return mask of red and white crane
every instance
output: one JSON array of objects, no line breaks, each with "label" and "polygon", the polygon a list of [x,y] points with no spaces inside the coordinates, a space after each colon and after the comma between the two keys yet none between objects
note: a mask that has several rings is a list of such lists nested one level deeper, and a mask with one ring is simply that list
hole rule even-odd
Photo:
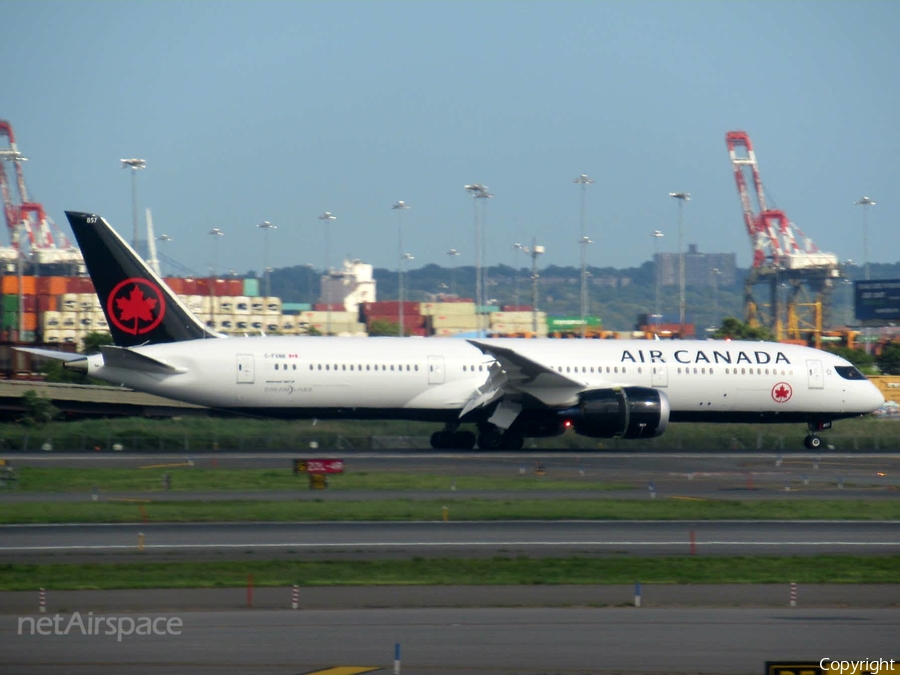
[{"label": "red and white crane", "polygon": [[[765,282],[771,286],[771,325],[780,333],[782,316],[777,305],[779,283],[790,283],[794,288],[787,302],[787,317],[789,328],[798,326],[798,301],[802,285],[809,285],[824,311],[831,289],[831,279],[840,276],[839,260],[835,254],[822,252],[787,216],[784,211],[768,208],[756,156],[749,135],[744,131],[728,131],[725,138],[741,203],[744,223],[752,245],[752,263],[746,291],[746,319],[752,323],[757,320],[757,306],[752,297],[752,285]],[[814,323],[821,326],[821,315]]]},{"label": "red and white crane", "polygon": [[[40,262],[67,262],[75,260],[78,256],[74,248],[63,233],[57,229],[40,203],[31,201],[27,190],[22,163],[28,160],[18,149],[12,125],[8,121],[0,120],[0,139],[6,139],[7,143],[6,147],[0,146],[0,197],[2,197],[4,215],[10,239],[11,249],[7,249],[7,255],[0,256],[6,258],[15,258],[22,247],[20,233],[23,229],[34,258]],[[9,175],[14,173],[15,183],[10,182]]]}]

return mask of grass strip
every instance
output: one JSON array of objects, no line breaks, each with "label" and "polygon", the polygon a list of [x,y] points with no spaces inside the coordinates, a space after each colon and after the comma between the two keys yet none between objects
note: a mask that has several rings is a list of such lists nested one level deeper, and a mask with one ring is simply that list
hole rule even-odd
[{"label": "grass strip", "polygon": [[317,499],[312,501],[164,501],[143,503],[121,502],[51,502],[19,503],[0,510],[0,524],[95,523],[152,522],[291,522],[332,521],[437,521],[443,518],[443,506],[447,506],[450,521],[528,520],[900,520],[900,500],[755,500],[751,501],[658,499],[654,500],[605,500],[599,499],[555,500],[412,500],[406,499],[347,501],[330,501]]},{"label": "grass strip", "polygon": [[[308,486],[307,475],[294,475],[287,460],[285,469],[220,469],[176,466],[185,462],[180,458],[173,458],[172,465],[146,469],[66,468],[23,467],[19,469],[17,490],[29,492],[90,492],[95,487],[101,492],[163,492],[163,474],[169,474],[172,491],[232,491],[305,490]],[[573,469],[569,480],[530,475],[514,476],[442,475],[393,472],[353,472],[329,476],[329,491],[358,490],[394,491],[399,490],[449,490],[455,485],[457,490],[528,491],[596,491],[629,489],[632,485],[597,481],[578,477]],[[159,466],[159,460],[148,460],[148,466]]]},{"label": "grass strip", "polygon": [[0,564],[0,591],[34,590],[41,587],[56,590],[97,590],[163,588],[235,588],[245,586],[248,573],[253,573],[255,586],[270,587],[297,584],[308,586],[377,585],[496,585],[629,584],[639,580],[644,583],[667,584],[778,583],[896,583],[900,577],[900,556],[731,557],[679,556],[653,558],[637,557],[548,559],[519,556],[482,559],[415,558],[407,560],[360,561],[294,561],[290,560],[103,564]]}]

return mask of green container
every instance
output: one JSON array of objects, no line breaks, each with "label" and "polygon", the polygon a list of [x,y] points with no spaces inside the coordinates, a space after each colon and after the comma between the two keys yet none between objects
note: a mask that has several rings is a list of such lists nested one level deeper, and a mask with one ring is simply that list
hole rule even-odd
[{"label": "green container", "polygon": [[287,314],[292,313],[297,313],[311,310],[311,303],[288,303],[284,302],[286,303],[282,303],[282,312]]},{"label": "green container", "polygon": [[2,303],[2,312],[18,312],[18,296],[14,294],[11,295],[4,295]]},{"label": "green container", "polygon": [[243,295],[251,297],[259,297],[259,280],[256,278],[245,278],[243,281]]},{"label": "green container", "polygon": [[498,312],[500,311],[500,307],[496,305],[479,305],[476,312],[482,314]]},{"label": "green container", "polygon": [[4,311],[2,315],[2,329],[18,329],[18,313],[14,311],[12,312]]},{"label": "green container", "polygon": [[[567,331],[580,330],[582,326],[582,319],[579,317],[570,317],[548,316],[547,319],[548,332],[563,332]],[[584,326],[591,328],[598,328],[602,326],[602,320],[598,317],[590,316],[586,316],[584,320]]]}]

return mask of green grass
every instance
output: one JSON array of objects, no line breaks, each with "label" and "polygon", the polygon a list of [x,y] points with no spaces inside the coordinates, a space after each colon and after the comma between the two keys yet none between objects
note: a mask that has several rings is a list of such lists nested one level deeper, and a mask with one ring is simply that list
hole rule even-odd
[{"label": "green grass", "polygon": [[248,574],[252,573],[256,587],[288,586],[296,583],[307,586],[384,585],[484,585],[631,584],[638,580],[647,584],[783,583],[896,583],[900,576],[900,556],[737,557],[674,556],[657,558],[640,557],[542,559],[497,557],[489,559],[424,559],[373,561],[265,561],[97,564],[0,564],[0,591],[31,590],[41,587],[53,590],[148,588],[236,588],[246,585]]},{"label": "green grass", "polygon": [[[101,492],[162,492],[162,476],[170,474],[172,491],[230,491],[307,490],[308,478],[305,474],[294,475],[287,460],[284,469],[219,469],[171,466],[144,469],[52,468],[21,467],[18,471],[18,490],[30,492],[90,492],[95,485]],[[437,475],[431,474],[376,472],[358,472],[350,470],[344,474],[329,476],[329,490],[371,490],[388,491],[419,490],[423,491],[448,490],[455,484],[457,490],[541,491],[602,490],[629,489],[630,485],[579,479],[563,480],[530,475],[516,476]],[[159,466],[158,460],[148,460],[148,466]],[[176,461],[167,464],[177,465],[184,462]]]},{"label": "green grass", "polygon": [[[239,418],[186,417],[160,420],[133,418],[55,422],[39,427],[10,423],[0,424],[0,451],[27,449],[35,451],[48,441],[55,450],[91,451],[96,448],[107,453],[117,442],[127,451],[138,450],[171,453],[175,456],[212,450],[287,451],[308,454],[310,441],[318,441],[320,451],[335,452],[342,448],[375,449],[382,446],[372,443],[375,437],[418,437],[422,447],[427,447],[427,437],[441,426],[436,424],[392,421],[286,421]],[[634,451],[697,450],[803,451],[804,425],[694,424],[672,424],[662,437],[646,440],[588,439],[569,432],[558,438],[529,440],[527,447],[577,450],[583,451],[617,449]],[[837,421],[835,429],[822,435],[826,444],[833,444],[840,451],[897,449],[900,445],[900,422],[867,418]]]},{"label": "green grass", "polygon": [[731,501],[721,500],[680,500],[676,499],[640,500],[532,500],[526,499],[504,500],[469,499],[455,500],[414,500],[402,499],[355,501],[329,501],[317,499],[313,501],[267,501],[177,502],[155,501],[142,504],[130,502],[89,502],[67,503],[51,502],[19,503],[0,511],[0,524],[118,522],[140,522],[145,514],[149,522],[230,522],[393,521],[436,521],[442,519],[442,507],[447,506],[450,520],[459,521],[522,520],[807,520],[900,520],[900,500],[803,500],[794,502],[787,500]]}]

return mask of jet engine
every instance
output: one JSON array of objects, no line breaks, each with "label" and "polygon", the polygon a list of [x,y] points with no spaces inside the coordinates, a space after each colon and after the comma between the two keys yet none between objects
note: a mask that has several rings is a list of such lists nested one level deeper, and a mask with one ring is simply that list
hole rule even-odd
[{"label": "jet engine", "polygon": [[618,437],[629,439],[655,437],[663,434],[669,421],[670,407],[668,399],[664,392],[656,389],[643,387],[624,387],[588,391],[581,394],[577,405],[560,413],[566,425],[572,427],[577,434],[598,438],[607,438]]}]

